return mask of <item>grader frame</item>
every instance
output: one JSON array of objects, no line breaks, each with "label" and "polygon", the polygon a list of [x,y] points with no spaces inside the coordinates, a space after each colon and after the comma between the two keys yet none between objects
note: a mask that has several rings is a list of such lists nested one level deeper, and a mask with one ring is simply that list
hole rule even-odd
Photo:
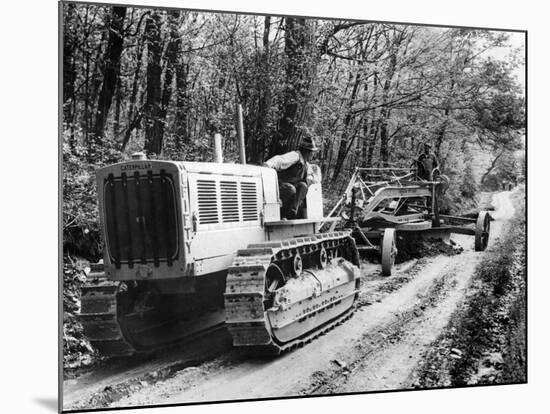
[{"label": "grader frame", "polygon": [[[407,168],[397,167],[371,168],[356,168],[342,196],[329,215],[341,217],[345,228],[351,228],[360,252],[374,252],[380,254],[383,275],[390,275],[397,253],[396,240],[398,235],[405,238],[422,237],[438,238],[448,242],[451,232],[475,236],[475,251],[484,251],[488,244],[491,216],[485,211],[478,212],[477,217],[455,216],[439,214],[439,198],[445,191],[449,183],[448,179],[436,169],[430,173],[431,181],[419,177],[417,166],[412,166]],[[330,231],[334,230],[337,223],[332,221]]]}]

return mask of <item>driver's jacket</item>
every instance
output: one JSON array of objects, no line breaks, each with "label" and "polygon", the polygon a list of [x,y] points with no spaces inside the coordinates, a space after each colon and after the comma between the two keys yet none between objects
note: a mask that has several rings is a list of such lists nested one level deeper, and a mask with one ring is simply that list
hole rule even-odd
[{"label": "driver's jacket", "polygon": [[275,169],[278,173],[279,182],[288,182],[294,184],[301,181],[305,182],[309,185],[320,181],[319,177],[320,173],[318,166],[309,163],[305,161],[300,151],[291,151],[284,154],[275,156],[266,161],[265,165]]},{"label": "driver's jacket", "polygon": [[439,165],[436,155],[432,153],[427,154],[423,153],[418,157],[418,162],[422,164],[424,172],[425,178],[429,179],[434,168],[438,167]]}]

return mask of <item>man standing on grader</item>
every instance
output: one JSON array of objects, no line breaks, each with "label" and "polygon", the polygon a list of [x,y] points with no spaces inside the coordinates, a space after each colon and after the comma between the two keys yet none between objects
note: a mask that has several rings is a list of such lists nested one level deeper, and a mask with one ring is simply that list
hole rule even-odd
[{"label": "man standing on grader", "polygon": [[435,154],[431,150],[431,144],[426,141],[423,145],[424,150],[419,156],[417,160],[417,173],[420,178],[428,181],[432,181],[434,177],[432,175],[433,170],[439,167],[439,163],[437,158]]},{"label": "man standing on grader", "polygon": [[305,199],[310,185],[319,182],[319,171],[317,166],[309,163],[311,159],[313,152],[318,150],[311,134],[308,131],[301,141],[298,150],[288,152],[284,154],[275,156],[266,161],[263,165],[277,170],[279,185],[280,195],[283,204],[282,209],[282,217],[289,219],[293,219],[300,218],[300,209]]}]

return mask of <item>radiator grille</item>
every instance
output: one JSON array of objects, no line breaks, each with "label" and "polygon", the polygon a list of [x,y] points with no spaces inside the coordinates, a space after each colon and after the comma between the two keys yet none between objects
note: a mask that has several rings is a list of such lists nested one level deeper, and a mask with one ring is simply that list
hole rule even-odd
[{"label": "radiator grille", "polygon": [[213,180],[198,180],[197,183],[198,205],[199,209],[199,224],[211,224],[219,222],[218,211],[218,206],[216,190],[216,182]]},{"label": "radiator grille", "polygon": [[136,263],[154,262],[156,267],[162,261],[167,261],[170,266],[178,253],[177,215],[176,198],[172,176],[163,171],[159,174],[154,174],[149,170],[146,175],[141,175],[137,172],[131,176],[123,172],[119,178],[110,173],[104,184],[104,210],[107,245],[109,253],[117,268],[123,263],[127,263],[131,267]]},{"label": "radiator grille", "polygon": [[257,198],[257,191],[255,182],[241,182],[241,197],[242,201],[243,221],[254,221],[258,219]]},{"label": "radiator grille", "polygon": [[238,178],[234,180],[227,177],[214,177],[205,179],[203,174],[200,178],[196,177],[196,184],[197,216],[199,225],[210,225],[241,222],[250,222],[259,220],[258,197],[258,186],[257,182],[251,181],[242,181]]},{"label": "radiator grille", "polygon": [[221,181],[220,184],[221,197],[222,211],[222,222],[239,222],[239,212],[238,193],[238,189],[237,182],[227,181]]}]

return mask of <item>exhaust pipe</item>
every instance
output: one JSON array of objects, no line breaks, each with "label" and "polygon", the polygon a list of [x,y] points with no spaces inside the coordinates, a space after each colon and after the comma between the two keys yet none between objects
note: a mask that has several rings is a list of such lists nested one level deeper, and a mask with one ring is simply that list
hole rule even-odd
[{"label": "exhaust pipe", "polygon": [[[246,164],[246,157],[244,135],[243,117],[241,104],[237,104],[236,112],[237,118],[237,131],[239,148],[240,158],[240,164]],[[214,136],[214,158],[216,163],[223,163],[222,140],[221,134],[217,133]]]},{"label": "exhaust pipe", "polygon": [[223,163],[222,141],[222,137],[221,134],[217,133],[214,136],[214,148],[215,162],[218,163]]},{"label": "exhaust pipe", "polygon": [[237,128],[239,144],[240,156],[240,160],[241,164],[246,164],[245,142],[244,139],[244,129],[243,122],[242,105],[237,103]]}]

